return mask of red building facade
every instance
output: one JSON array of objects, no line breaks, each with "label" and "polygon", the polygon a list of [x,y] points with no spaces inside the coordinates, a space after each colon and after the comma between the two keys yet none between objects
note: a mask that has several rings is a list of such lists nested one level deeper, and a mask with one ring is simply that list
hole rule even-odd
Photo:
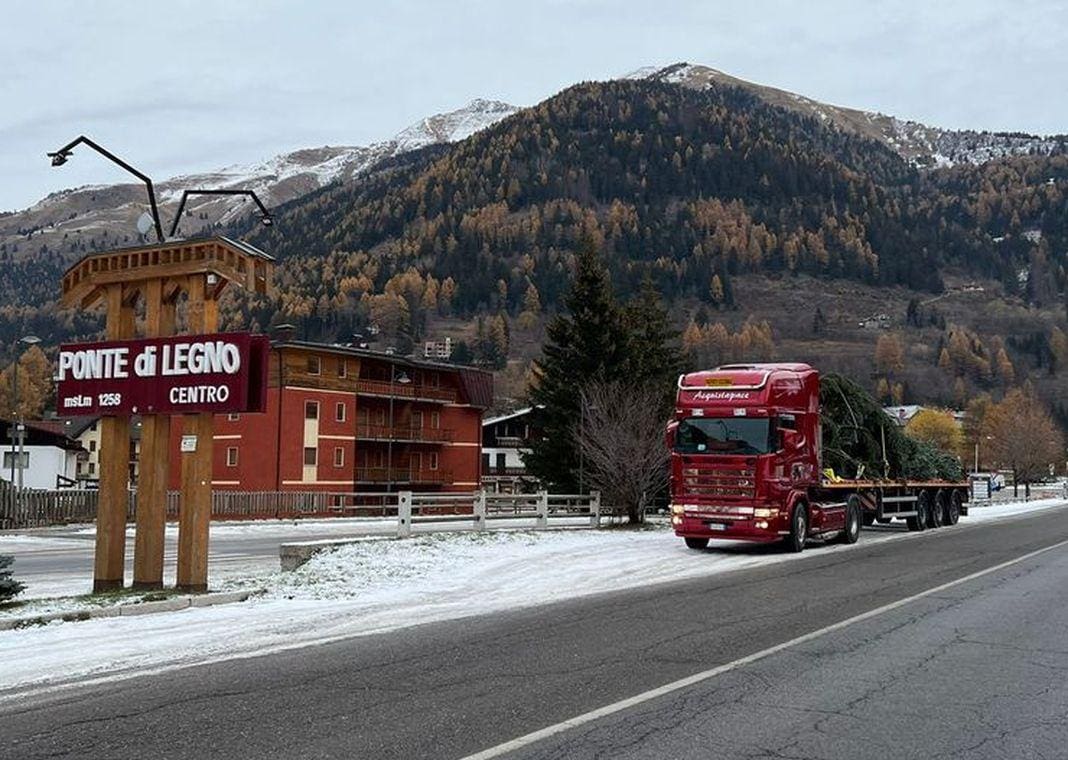
[{"label": "red building facade", "polygon": [[[370,351],[326,344],[289,341],[272,343],[266,413],[216,416],[213,445],[213,486],[216,490],[360,492],[390,490],[432,491],[470,491],[479,489],[483,411],[492,403],[492,376],[487,372],[462,366],[416,360]],[[171,486],[176,487],[180,478],[181,424],[172,424]]]}]

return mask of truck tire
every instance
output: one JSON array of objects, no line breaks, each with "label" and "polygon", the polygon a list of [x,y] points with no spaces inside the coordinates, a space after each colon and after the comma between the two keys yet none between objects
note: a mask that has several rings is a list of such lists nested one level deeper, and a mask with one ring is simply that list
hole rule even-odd
[{"label": "truck tire", "polygon": [[862,507],[860,501],[855,494],[847,500],[845,511],[845,524],[842,533],[839,538],[840,542],[846,544],[854,544],[858,539],[860,534],[862,521]]},{"label": "truck tire", "polygon": [[928,519],[928,527],[932,529],[941,527],[944,523],[944,506],[941,498],[941,494],[930,491],[927,491]]},{"label": "truck tire", "polygon": [[960,517],[962,497],[959,491],[953,491],[948,500],[947,507],[946,524],[951,526],[957,524]]},{"label": "truck tire", "polygon": [[684,537],[685,543],[688,548],[696,550],[701,550],[706,549],[709,543],[709,538],[689,537]]},{"label": "truck tire", "polygon": [[795,506],[791,515],[790,528],[790,533],[784,540],[784,546],[787,552],[798,553],[804,550],[808,529],[808,524],[807,505],[803,502],[798,502]]},{"label": "truck tire", "polygon": [[926,529],[928,520],[928,509],[926,501],[922,492],[915,503],[915,516],[906,518],[906,523],[909,531],[922,531]]}]

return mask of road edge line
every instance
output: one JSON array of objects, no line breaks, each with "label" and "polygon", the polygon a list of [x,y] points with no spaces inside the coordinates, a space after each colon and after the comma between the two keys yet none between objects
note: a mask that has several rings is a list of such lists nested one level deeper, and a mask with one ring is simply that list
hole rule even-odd
[{"label": "road edge line", "polygon": [[1049,551],[1068,545],[1068,538],[1057,543],[1037,550],[892,602],[726,663],[587,712],[464,757],[460,760],[488,760],[513,752],[562,733],[711,679],[722,674],[839,630],[897,609],[910,603],[1023,562]]}]

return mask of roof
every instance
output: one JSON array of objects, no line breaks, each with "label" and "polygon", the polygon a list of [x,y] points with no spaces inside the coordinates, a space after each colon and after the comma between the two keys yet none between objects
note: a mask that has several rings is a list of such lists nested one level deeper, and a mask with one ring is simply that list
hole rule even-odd
[{"label": "roof", "polygon": [[489,418],[483,420],[483,427],[485,427],[531,413],[536,408],[533,406],[529,406],[501,415]]},{"label": "roof", "polygon": [[294,348],[383,361],[400,367],[434,369],[459,373],[461,386],[468,401],[472,406],[487,408],[493,404],[493,376],[491,372],[461,364],[424,360],[340,344],[334,344],[297,340],[272,341],[272,349]]},{"label": "roof", "polygon": [[184,243],[195,243],[218,242],[239,250],[247,255],[273,262],[274,257],[244,241],[240,241],[224,236],[214,236],[210,237],[170,240],[160,243],[132,246],[91,252],[72,264],[65,270],[64,274],[70,273],[85,261],[95,258],[117,254],[136,252],[147,252],[167,248],[171,248]]},{"label": "roof", "polygon": [[49,430],[57,434],[64,435],[73,439],[79,436],[95,422],[100,418],[96,416],[76,416],[74,417],[27,421],[25,424]]},{"label": "roof", "polygon": [[[40,421],[25,421],[25,446],[50,446],[71,451],[78,451],[83,450],[79,442],[68,436],[53,430],[50,425],[44,424]],[[14,420],[0,419],[0,440],[11,442],[11,429],[14,424]]]}]

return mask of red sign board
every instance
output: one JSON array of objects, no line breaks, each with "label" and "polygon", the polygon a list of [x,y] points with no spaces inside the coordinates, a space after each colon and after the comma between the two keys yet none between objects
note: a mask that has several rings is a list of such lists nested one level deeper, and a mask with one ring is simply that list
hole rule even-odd
[{"label": "red sign board", "polygon": [[215,334],[61,345],[57,366],[57,413],[61,416],[91,415],[116,416],[135,414],[162,414],[260,412],[265,410],[269,339],[265,336],[246,333],[220,333]]}]

